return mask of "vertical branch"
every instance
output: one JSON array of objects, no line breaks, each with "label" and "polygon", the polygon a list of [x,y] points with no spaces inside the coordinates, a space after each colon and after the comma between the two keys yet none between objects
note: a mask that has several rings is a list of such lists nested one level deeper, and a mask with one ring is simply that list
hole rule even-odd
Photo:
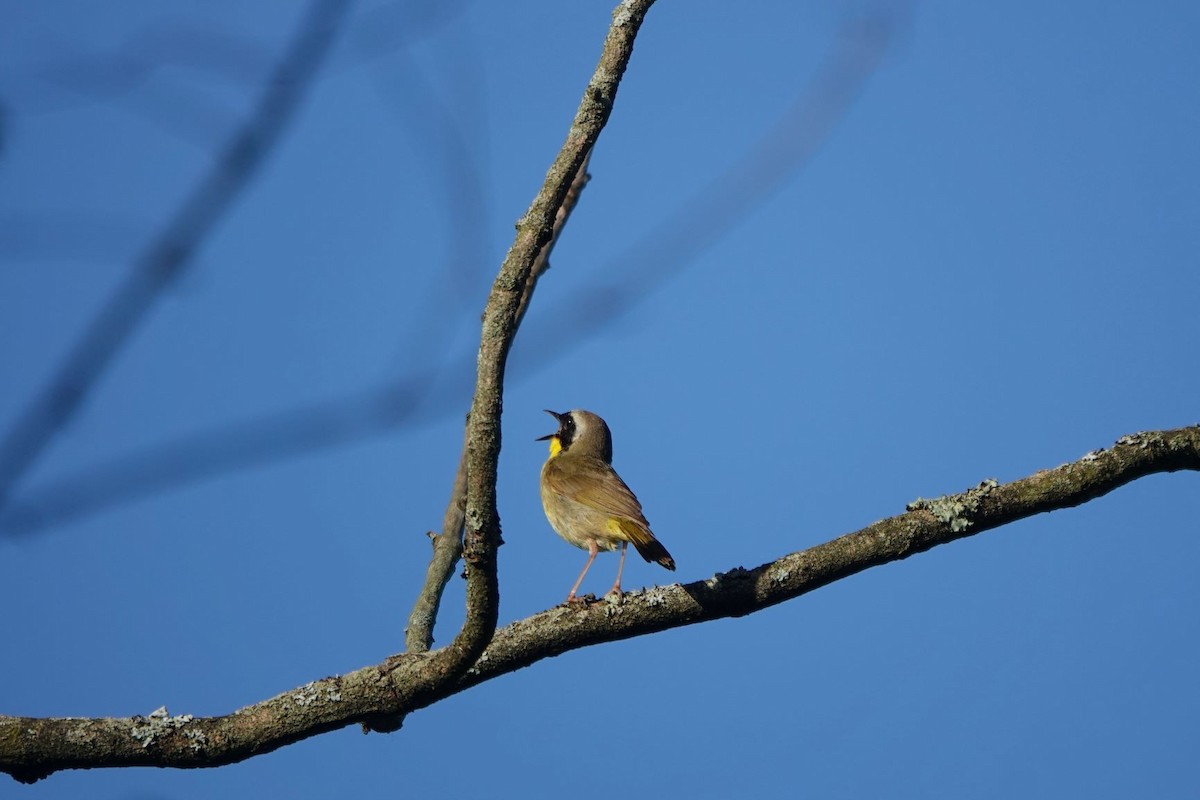
[{"label": "vertical branch", "polygon": [[[462,553],[462,536],[465,514],[468,441],[464,440],[462,455],[457,469],[450,499],[444,517],[440,533],[432,537],[434,552],[427,570],[425,582],[414,605],[405,630],[406,650],[410,652],[426,652],[433,644],[433,632],[444,589],[453,574]],[[519,326],[530,301],[538,279],[549,267],[549,256],[590,177],[587,172],[590,152],[578,169],[561,206],[556,213],[550,240],[541,250],[535,260],[517,311],[514,326]]]},{"label": "vertical branch", "polygon": [[467,573],[467,619],[448,649],[456,675],[473,663],[492,636],[498,616],[499,594],[495,553],[502,542],[496,495],[497,466],[500,448],[503,385],[507,357],[516,334],[537,257],[552,239],[556,215],[612,112],[618,86],[631,57],[634,41],[645,16],[655,0],[623,0],[615,10],[599,63],[590,80],[564,144],[548,172],[545,182],[518,226],[518,232],[493,285],[484,312],[475,391],[467,426],[467,487],[463,554]]},{"label": "vertical branch", "polygon": [[308,92],[320,64],[327,55],[349,7],[349,0],[318,0],[310,8],[299,32],[272,74],[259,104],[159,235],[136,260],[129,274],[97,314],[51,379],[18,416],[0,444],[0,509],[4,506],[10,492],[58,432],[75,416],[88,394],[160,296],[190,264],[202,243],[258,170]]}]

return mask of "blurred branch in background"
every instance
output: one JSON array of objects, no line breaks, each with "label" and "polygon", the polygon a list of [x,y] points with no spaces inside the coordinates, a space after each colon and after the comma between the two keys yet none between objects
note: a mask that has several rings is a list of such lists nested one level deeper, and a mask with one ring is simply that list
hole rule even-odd
[{"label": "blurred branch in background", "polygon": [[145,448],[37,489],[25,492],[0,513],[0,525],[6,537],[26,534],[110,507],[210,477],[367,438],[415,418],[416,400],[426,394],[425,382],[435,381],[434,373],[413,373],[404,378],[325,401],[249,417],[220,427],[178,437],[155,447]]},{"label": "blurred branch in background", "polygon": [[[687,265],[787,183],[808,161],[847,113],[893,41],[908,23],[907,13],[881,13],[849,23],[821,67],[759,143],[654,231],[610,263],[606,280],[579,287],[576,294],[588,302],[561,301],[556,307],[570,310],[572,336],[544,336],[546,329],[563,331],[564,319],[547,316],[526,334],[527,350],[509,376],[518,379],[549,365],[554,357],[584,341],[584,337],[614,323],[624,312]],[[459,410],[469,388],[475,353],[468,353],[440,368],[430,367],[316,404],[275,412],[182,437],[114,459],[25,493],[0,518],[0,535],[26,534],[107,508],[206,478],[323,448],[345,444]]]},{"label": "blurred branch in background", "polygon": [[[5,100],[0,100],[0,158],[5,150],[9,98],[24,117],[102,102],[117,111],[129,113],[183,141],[209,148],[238,126],[238,111],[219,102],[211,89],[214,84],[238,89],[258,84],[271,65],[271,53],[259,40],[230,29],[192,20],[174,19],[169,23],[144,26],[131,33],[114,47],[52,59],[50,63],[7,71],[2,86]],[[0,213],[0,258],[27,260],[69,259],[102,262],[125,257],[125,243],[144,235],[144,220],[115,217],[112,211],[22,209]],[[472,151],[463,151],[461,130],[447,129],[448,111],[443,107],[431,107],[429,81],[402,87],[419,97],[417,112],[408,115],[395,86],[381,87],[380,95],[401,112],[398,116],[412,127],[434,149],[454,150],[464,160],[446,163],[454,179],[449,185],[431,182],[434,191],[452,193],[460,200],[451,264],[482,261],[482,193],[478,176],[487,173]],[[348,44],[329,57],[321,71],[326,76],[368,64],[379,79],[379,61],[406,54],[405,48],[440,31],[469,3],[399,0],[363,10],[346,23]],[[482,67],[472,53],[455,52],[458,71],[469,70],[472,81],[481,82]],[[174,77],[165,88],[144,92],[162,72]],[[203,77],[203,88],[187,82],[186,73]],[[480,119],[485,110],[476,107],[470,111]],[[470,279],[473,289],[483,279]],[[459,284],[468,282],[467,276],[459,275]],[[468,229],[475,236],[459,238]]]},{"label": "blurred branch in background", "polygon": [[129,275],[106,302],[49,381],[18,416],[0,444],[0,510],[7,504],[12,490],[58,432],[72,419],[97,381],[167,287],[171,285],[190,264],[202,242],[258,170],[306,94],[319,67],[327,55],[350,5],[349,0],[317,0],[309,9],[299,31],[275,69],[258,106],[217,157],[212,168],[189,195],[166,226],[135,261]]},{"label": "blurred branch in background", "polygon": [[[475,322],[488,277],[485,267],[488,255],[484,233],[489,227],[484,178],[489,172],[485,148],[472,147],[471,137],[486,129],[486,106],[483,93],[483,68],[473,47],[455,48],[453,60],[459,80],[458,93],[469,97],[465,111],[456,116],[418,64],[402,46],[388,58],[389,69],[383,69],[383,59],[374,60],[370,71],[378,97],[395,113],[398,123],[407,129],[432,170],[425,194],[441,202],[448,227],[443,239],[448,249],[441,268],[432,270],[432,282],[415,314],[406,318],[396,359],[405,369],[436,372],[446,366],[452,354],[454,328],[465,321]],[[470,135],[464,118],[470,120]]]},{"label": "blurred branch in background", "polygon": [[[272,55],[267,47],[254,37],[242,35],[226,27],[175,18],[168,22],[146,25],[131,32],[118,44],[100,51],[83,49],[70,56],[57,58],[47,65],[24,71],[22,84],[29,87],[25,92],[16,89],[19,105],[25,114],[43,113],[87,104],[104,103],[111,108],[135,115],[179,139],[208,148],[220,139],[224,132],[237,127],[237,112],[211,92],[214,83],[237,89],[255,85],[271,68]],[[202,77],[202,86],[186,80],[156,81],[163,72]]]},{"label": "blurred branch in background", "polygon": [[[125,36],[117,45],[99,51],[80,47],[76,54],[5,74],[3,90],[22,114],[40,114],[104,101],[117,110],[134,112],[142,118],[189,141],[200,141],[202,131],[215,132],[217,119],[202,119],[204,111],[217,111],[226,122],[232,118],[232,109],[215,106],[209,90],[214,82],[239,90],[254,83],[271,68],[272,53],[259,39],[208,21],[172,17],[170,21],[143,25]],[[321,70],[327,75],[390,55],[433,34],[462,13],[470,0],[394,0],[361,10],[351,21],[337,23],[346,30],[350,45],[325,63]],[[138,98],[133,95],[167,71],[173,73],[168,94]],[[177,77],[191,72],[206,81],[203,92]]]},{"label": "blurred branch in background", "polygon": [[[44,501],[36,490],[13,500],[0,514],[4,533],[25,533],[135,497],[253,465],[370,437],[408,420],[431,388],[436,388],[449,363],[456,367],[454,387],[464,386],[472,364],[449,359],[454,324],[473,317],[479,288],[487,283],[481,268],[486,259],[482,232],[488,227],[482,180],[487,168],[469,146],[462,126],[403,48],[418,38],[413,28],[394,31],[408,17],[379,14],[389,8],[422,4],[393,4],[361,18],[356,26],[371,33],[364,42],[353,36],[356,55],[369,56],[380,95],[419,142],[431,169],[426,194],[440,196],[446,208],[448,253],[445,267],[436,270],[419,314],[406,320],[400,356],[407,369],[403,377],[325,402],[315,402],[238,421],[193,435],[185,435],[161,447],[148,448],[127,459],[119,457],[109,464],[116,472],[89,473],[56,484],[56,497]],[[476,56],[461,49],[455,53],[455,67],[472,89],[482,83],[482,68]],[[120,232],[81,217],[74,220],[74,229],[90,231],[93,244],[102,233],[106,242]],[[481,91],[474,92],[477,103],[466,112],[477,128],[484,115]],[[403,77],[379,68],[385,55],[402,63]],[[430,24],[444,22],[444,14],[419,18],[416,29],[427,33]],[[0,220],[0,226],[26,230],[36,219]],[[20,237],[32,257],[37,236]],[[400,48],[386,54],[385,47]],[[43,231],[49,223],[34,226]]]},{"label": "blurred branch in background", "polygon": [[[611,262],[624,268],[601,271],[609,278],[591,283],[577,290],[588,302],[561,302],[528,336],[538,350],[526,354],[530,363],[547,363],[596,332],[614,323],[621,315],[701,255],[782,188],[812,159],[850,110],[868,79],[874,74],[889,46],[908,25],[908,15],[892,16],[881,14],[846,24],[835,47],[806,88],[800,91],[778,122],[758,142],[712,182],[675,211],[662,225],[635,243]],[[545,335],[545,331],[573,330],[575,337]]]},{"label": "blurred branch in background", "polygon": [[[217,100],[211,90],[214,85],[231,87],[241,93],[242,87],[255,85],[271,68],[272,54],[257,38],[242,35],[226,26],[173,17],[170,21],[144,25],[129,33],[118,44],[99,50],[80,45],[70,54],[8,74],[4,90],[24,116],[52,112],[98,103],[137,116],[183,140],[211,147],[220,133],[234,127],[237,112]],[[164,72],[183,80],[156,81]],[[187,81],[187,76],[200,77],[202,85]],[[167,85],[165,100],[161,90]]]}]

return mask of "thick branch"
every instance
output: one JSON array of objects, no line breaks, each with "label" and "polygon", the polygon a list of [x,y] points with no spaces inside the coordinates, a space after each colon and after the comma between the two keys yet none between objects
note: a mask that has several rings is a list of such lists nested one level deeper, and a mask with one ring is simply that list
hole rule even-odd
[{"label": "thick branch", "polygon": [[169,717],[165,711],[146,717],[93,719],[0,717],[0,769],[21,781],[33,781],[60,769],[126,766],[195,767],[228,764],[328,730],[379,717],[400,716],[496,677],[574,649],[725,617],[743,616],[799,596],[869,568],[894,561],[1037,514],[1077,506],[1148,474],[1200,469],[1200,425],[1176,430],[1141,433],[1121,438],[1112,449],[1088,453],[1077,461],[1003,485],[988,480],[966,493],[911,503],[909,511],[817,546],[750,569],[735,568],[702,581],[627,593],[624,602],[556,607],[498,630],[480,660],[464,675],[431,691],[412,691],[425,683],[437,654],[410,654],[342,676],[323,679],[221,718]]}]

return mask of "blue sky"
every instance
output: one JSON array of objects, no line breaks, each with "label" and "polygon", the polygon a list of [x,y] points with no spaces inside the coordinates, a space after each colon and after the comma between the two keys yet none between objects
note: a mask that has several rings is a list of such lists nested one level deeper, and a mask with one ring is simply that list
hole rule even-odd
[{"label": "blue sky", "polygon": [[[541,409],[591,408],[614,429],[616,467],[638,494],[678,573],[630,559],[626,587],[695,580],[811,546],[904,510],[905,503],[1056,466],[1135,431],[1198,423],[1200,320],[1200,10],[1192,3],[918,3],[854,103],[806,166],[681,269],[628,255],[756,143],[836,48],[844,22],[865,8],[837,3],[660,3],[651,11],[591,167],[593,177],[556,251],[510,359],[500,477],[502,625],[561,602],[585,558],[554,535],[541,513],[536,481],[552,422]],[[27,499],[75,475],[111,478],[114,460],[247,418],[265,420],[417,374],[429,394],[414,423],[286,458],[256,462],[0,540],[7,654],[0,662],[3,713],[34,715],[222,714],[318,678],[378,662],[397,651],[457,463],[480,309],[514,229],[551,163],[598,56],[612,3],[465,4],[430,20],[425,5],[362,3],[279,147],[16,492]],[[341,730],[232,767],[199,771],[122,770],[58,774],[30,788],[1,783],[0,797],[194,798],[272,793],[298,798],[390,793],[544,798],[794,792],[810,797],[1189,797],[1195,790],[1200,492],[1192,473],[1149,477],[1078,509],[1043,516],[870,571],[761,614],[570,653],[418,712],[389,737]],[[10,425],[254,101],[299,18],[300,4],[128,3],[10,3],[0,35],[0,375],[0,428]],[[585,324],[600,287],[616,283],[637,297],[597,331]],[[448,589],[439,641],[461,620],[462,581]],[[602,555],[582,589],[604,591],[617,561]],[[200,48],[202,32],[229,48]]]}]

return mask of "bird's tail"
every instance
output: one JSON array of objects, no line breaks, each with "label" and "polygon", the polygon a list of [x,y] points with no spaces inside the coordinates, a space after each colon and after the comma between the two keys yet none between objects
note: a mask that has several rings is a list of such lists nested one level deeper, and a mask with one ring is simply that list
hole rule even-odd
[{"label": "bird's tail", "polygon": [[611,519],[610,524],[618,534],[632,543],[640,555],[648,562],[656,562],[670,571],[675,571],[675,563],[672,557],[666,549],[654,536],[651,531],[634,520],[626,519]]}]

